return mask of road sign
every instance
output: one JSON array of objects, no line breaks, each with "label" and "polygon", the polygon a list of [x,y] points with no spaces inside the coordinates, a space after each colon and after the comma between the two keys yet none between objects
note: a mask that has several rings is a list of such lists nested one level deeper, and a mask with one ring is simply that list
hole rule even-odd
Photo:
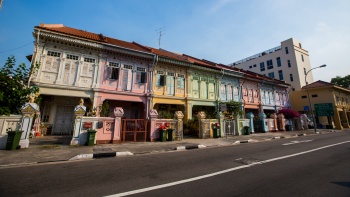
[{"label": "road sign", "polygon": [[317,104],[313,105],[315,106],[316,115],[319,116],[334,116],[334,112],[332,103],[319,103],[321,104]]}]

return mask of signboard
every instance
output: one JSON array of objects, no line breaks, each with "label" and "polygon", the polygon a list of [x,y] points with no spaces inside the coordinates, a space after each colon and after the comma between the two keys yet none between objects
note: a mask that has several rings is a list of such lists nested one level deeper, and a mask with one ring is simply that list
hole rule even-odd
[{"label": "signboard", "polygon": [[317,104],[313,105],[315,106],[316,115],[319,116],[334,116],[334,112],[333,108],[332,103],[319,103],[321,104]]},{"label": "signboard", "polygon": [[223,111],[221,112],[226,111],[227,111],[227,107],[226,103],[221,103],[220,106],[220,111]]},{"label": "signboard", "polygon": [[309,106],[304,106],[304,111],[310,111]]}]

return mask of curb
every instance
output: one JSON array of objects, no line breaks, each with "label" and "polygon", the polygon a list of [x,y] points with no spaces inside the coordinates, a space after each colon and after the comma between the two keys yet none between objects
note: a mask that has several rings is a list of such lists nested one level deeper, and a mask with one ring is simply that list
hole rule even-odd
[{"label": "curb", "polygon": [[283,136],[279,136],[277,137],[273,137],[270,139],[282,139],[286,137]]},{"label": "curb", "polygon": [[111,157],[124,156],[133,155],[133,153],[126,151],[128,152],[110,152],[102,153],[86,154],[81,154],[74,157],[68,160],[70,161],[86,159],[100,158],[105,157]]},{"label": "curb", "polygon": [[244,143],[248,143],[255,142],[255,140],[248,139],[250,140],[245,140],[235,141],[234,144]]},{"label": "curb", "polygon": [[204,148],[207,146],[203,145],[190,145],[188,146],[179,146],[174,149],[177,150],[184,150],[197,149]]}]

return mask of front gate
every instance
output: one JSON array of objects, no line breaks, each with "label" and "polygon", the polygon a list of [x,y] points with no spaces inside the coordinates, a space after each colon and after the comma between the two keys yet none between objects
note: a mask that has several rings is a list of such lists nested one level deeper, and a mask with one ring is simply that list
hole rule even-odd
[{"label": "front gate", "polygon": [[224,120],[224,124],[225,132],[226,136],[230,135],[234,136],[232,135],[236,135],[235,132],[235,122],[232,120]]},{"label": "front gate", "polygon": [[121,135],[122,142],[129,141],[135,141],[133,142],[142,141],[146,141],[147,137],[147,125],[148,121],[144,119],[122,119],[121,131],[122,137]]},{"label": "front gate", "polygon": [[74,106],[57,106],[55,121],[53,127],[51,135],[70,135],[72,134],[74,115]]}]

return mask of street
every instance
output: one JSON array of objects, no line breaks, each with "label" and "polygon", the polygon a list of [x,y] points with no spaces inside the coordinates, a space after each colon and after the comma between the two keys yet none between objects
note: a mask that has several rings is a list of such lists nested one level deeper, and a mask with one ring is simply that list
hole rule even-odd
[{"label": "street", "polygon": [[125,195],[146,196],[350,196],[350,131],[321,135],[316,135],[254,143],[192,150],[140,155],[125,157],[99,159],[83,161],[55,163],[20,167],[6,168],[0,169],[0,196],[106,196],[110,195],[119,196]]}]

